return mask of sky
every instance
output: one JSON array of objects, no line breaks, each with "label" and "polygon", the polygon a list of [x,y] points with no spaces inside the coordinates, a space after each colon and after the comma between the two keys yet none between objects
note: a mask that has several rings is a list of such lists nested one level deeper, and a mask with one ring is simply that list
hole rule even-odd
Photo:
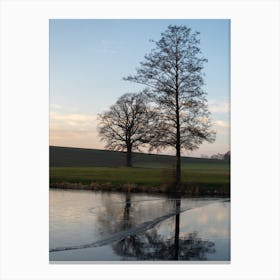
[{"label": "sky", "polygon": [[[200,33],[200,45],[203,56],[209,60],[204,66],[205,84],[204,89],[207,93],[209,109],[213,123],[213,128],[216,132],[216,140],[213,144],[203,143],[197,151],[183,151],[182,155],[195,156],[210,156],[214,154],[227,152],[230,148],[230,20],[223,19],[187,20],[150,20],[122,19],[106,20],[52,19],[49,23],[50,85],[50,145],[69,147],[104,149],[105,143],[101,142],[97,130],[98,121],[96,116],[103,112],[116,102],[119,97],[125,93],[141,91],[143,86],[123,80],[123,77],[134,74],[136,68],[148,53],[155,47],[151,39],[158,41],[169,24],[184,25]],[[160,153],[173,154],[173,149],[167,149]]]}]

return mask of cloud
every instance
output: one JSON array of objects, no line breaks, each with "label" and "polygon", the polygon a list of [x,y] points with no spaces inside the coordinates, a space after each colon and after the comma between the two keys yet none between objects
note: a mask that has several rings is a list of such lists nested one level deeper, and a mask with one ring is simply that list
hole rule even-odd
[{"label": "cloud", "polygon": [[[97,115],[91,114],[69,113],[58,111],[50,111],[50,145],[72,147],[74,147],[104,149],[104,142],[101,142],[98,134],[97,127],[98,123],[97,119]],[[212,144],[204,143],[200,148],[200,149],[193,152],[186,151],[182,151],[182,155],[189,156],[200,156],[201,154],[210,155],[220,152],[226,152],[229,148],[229,129],[230,125],[228,121],[218,119],[214,121],[213,129],[217,132],[216,141]],[[173,155],[175,154],[174,149],[168,148],[159,153]],[[148,152],[148,149],[143,148],[143,152]]]},{"label": "cloud", "polygon": [[65,113],[52,111],[50,114],[50,144],[60,146],[69,146],[89,148],[103,148],[104,145],[100,142],[97,130],[97,116],[89,114]]},{"label": "cloud", "polygon": [[63,107],[58,104],[52,104],[54,103],[50,104],[50,109],[53,110],[58,110],[63,109],[61,108]]},{"label": "cloud", "polygon": [[95,129],[97,116],[96,115],[84,114],[79,114],[55,112],[53,111],[51,112],[50,113],[50,125],[51,129],[61,128],[65,129],[78,130],[76,131],[86,130],[90,130]]},{"label": "cloud", "polygon": [[216,132],[216,139],[217,141],[220,137],[224,137],[228,138],[229,137],[230,129],[230,125],[228,121],[220,120],[215,120],[213,124],[213,128]]},{"label": "cloud", "polygon": [[215,126],[223,128],[229,128],[229,123],[227,121],[219,120],[215,120],[214,123]]},{"label": "cloud", "polygon": [[221,102],[220,101],[210,100],[209,103],[209,108],[210,112],[215,113],[229,113],[230,111],[230,107],[229,103]]}]

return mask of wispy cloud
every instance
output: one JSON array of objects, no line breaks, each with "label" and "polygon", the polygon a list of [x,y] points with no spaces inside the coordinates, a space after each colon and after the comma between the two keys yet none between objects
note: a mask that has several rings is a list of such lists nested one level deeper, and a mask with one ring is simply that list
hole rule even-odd
[{"label": "wispy cloud", "polygon": [[[100,141],[97,129],[98,122],[97,119],[97,115],[91,114],[71,113],[67,113],[59,111],[50,111],[50,145],[74,147],[104,149],[104,143]],[[215,144],[206,144],[200,149],[193,152],[183,151],[181,154],[191,156],[199,156],[202,154],[211,155],[220,152],[226,152],[229,148],[229,129],[230,125],[228,121],[217,119],[219,120],[214,120],[213,129],[217,132]],[[174,149],[165,149],[161,153],[174,155]],[[143,148],[144,153],[148,151]]]},{"label": "wispy cloud", "polygon": [[229,113],[230,109],[230,107],[229,103],[217,101],[214,100],[210,100],[209,103],[209,108],[210,112],[215,113]]},{"label": "wispy cloud", "polygon": [[230,131],[230,123],[228,121],[220,120],[215,120],[213,124],[213,128],[216,132],[216,139],[215,143],[219,142],[218,139],[226,137],[227,138],[229,137]]},{"label": "wispy cloud", "polygon": [[62,106],[61,105],[52,103],[51,105],[50,103],[50,110],[61,110],[62,108]]},{"label": "wispy cloud", "polygon": [[102,148],[103,144],[99,140],[97,129],[97,116],[89,114],[67,113],[52,111],[50,114],[50,144],[60,146],[72,146],[88,148]]},{"label": "wispy cloud", "polygon": [[96,125],[96,120],[97,116],[96,115],[71,113],[66,113],[56,112],[52,111],[51,113],[50,111],[50,125],[51,129],[54,128],[74,129],[79,130],[90,130],[95,129]]},{"label": "wispy cloud", "polygon": [[220,120],[216,120],[214,123],[214,125],[220,127],[225,128],[229,128],[229,123],[226,121]]}]

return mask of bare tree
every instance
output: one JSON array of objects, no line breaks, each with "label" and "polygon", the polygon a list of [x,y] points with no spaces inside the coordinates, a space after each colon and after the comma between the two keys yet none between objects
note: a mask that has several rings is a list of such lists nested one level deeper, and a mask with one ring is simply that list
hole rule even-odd
[{"label": "bare tree", "polygon": [[220,153],[218,153],[213,155],[212,154],[211,159],[215,159],[222,160],[224,159],[224,154]]},{"label": "bare tree", "polygon": [[158,149],[170,146],[176,149],[176,190],[180,191],[181,175],[181,149],[192,150],[197,149],[203,141],[213,142],[215,139],[215,132],[210,130],[211,126],[210,114],[208,108],[206,93],[203,89],[204,82],[202,70],[204,63],[208,61],[201,56],[201,51],[199,47],[200,41],[198,38],[199,32],[192,33],[190,28],[183,26],[174,26],[170,25],[165,32],[161,34],[161,39],[155,43],[155,47],[149,54],[144,56],[144,61],[140,63],[140,67],[136,71],[136,75],[125,77],[124,80],[135,82],[144,85],[156,107],[160,117],[159,121],[154,130],[154,136],[151,140],[150,145],[154,148]]},{"label": "bare tree", "polygon": [[230,161],[230,155],[231,157],[230,152],[231,151],[228,151],[224,154],[223,159],[229,161]]},{"label": "bare tree", "polygon": [[125,94],[119,98],[115,104],[111,106],[109,110],[99,115],[99,133],[102,140],[106,142],[106,148],[113,150],[124,151],[126,152],[126,166],[131,167],[132,165],[132,152],[139,150],[139,147],[149,141],[151,130],[151,124],[154,120],[154,113],[150,109],[144,96],[142,93],[137,94],[133,94]]}]

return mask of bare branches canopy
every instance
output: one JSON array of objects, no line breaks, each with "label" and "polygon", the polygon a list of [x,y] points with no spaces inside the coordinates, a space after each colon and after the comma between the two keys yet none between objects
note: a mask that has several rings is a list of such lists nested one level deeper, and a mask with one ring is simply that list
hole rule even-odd
[{"label": "bare branches canopy", "polygon": [[113,150],[124,151],[126,152],[126,165],[130,167],[132,164],[132,152],[139,150],[140,146],[149,142],[151,132],[150,128],[151,124],[154,120],[154,114],[147,104],[147,101],[142,93],[136,94],[129,93],[131,94],[125,94],[119,98],[115,104],[111,106],[109,110],[99,115],[99,133],[102,140],[106,142],[106,148]]},{"label": "bare branches canopy", "polygon": [[189,28],[185,26],[174,26],[170,25],[165,32],[161,34],[161,39],[155,43],[155,47],[149,54],[145,55],[144,60],[140,63],[140,67],[136,69],[136,74],[123,79],[144,85],[155,105],[155,109],[160,116],[154,130],[154,136],[150,143],[153,148],[173,147],[176,151],[176,185],[179,187],[181,179],[181,149],[192,150],[197,149],[203,141],[213,142],[215,139],[215,132],[211,130],[211,123],[206,96],[206,92],[203,90],[204,82],[204,75],[202,71],[207,60],[203,57],[199,46],[200,42],[198,32],[194,32]]},{"label": "bare branches canopy", "polygon": [[204,83],[203,67],[207,60],[201,55],[199,33],[185,26],[170,25],[165,32],[161,34],[161,39],[155,43],[155,47],[149,54],[145,55],[144,59],[136,70],[136,74],[123,78],[125,80],[141,84],[145,87],[141,94],[125,94],[107,111],[99,116],[100,120],[99,132],[103,140],[107,143],[106,147],[115,150],[122,150],[127,152],[127,166],[131,166],[131,159],[132,151],[138,150],[141,145],[148,144],[151,149],[159,149],[172,146],[176,151],[176,178],[175,182],[176,190],[180,191],[181,183],[181,149],[192,150],[197,149],[204,141],[213,142],[215,138],[215,132],[211,130],[211,125],[210,113],[208,109],[207,94],[203,89]]}]

